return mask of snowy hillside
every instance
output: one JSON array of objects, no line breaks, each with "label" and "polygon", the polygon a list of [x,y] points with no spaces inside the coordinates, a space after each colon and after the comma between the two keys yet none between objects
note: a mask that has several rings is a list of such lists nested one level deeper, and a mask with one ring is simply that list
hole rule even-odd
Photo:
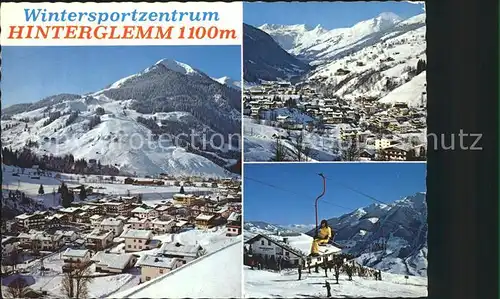
[{"label": "snowy hillside", "polygon": [[225,77],[217,78],[211,78],[214,80],[218,82],[223,85],[234,88],[238,90],[241,90],[241,81],[239,80],[234,80],[231,78],[227,76],[223,76]]},{"label": "snowy hillside", "polygon": [[[333,128],[328,129],[322,134],[305,131],[303,133],[295,132],[288,133],[285,129],[266,125],[266,120],[261,123],[248,117],[244,117],[244,141],[245,161],[268,161],[272,160],[276,150],[276,136],[281,136],[280,142],[285,148],[285,160],[296,160],[297,150],[296,148],[299,136],[303,136],[302,143],[307,150],[302,160],[313,161],[328,161],[339,160],[339,154],[332,152],[333,147],[338,144],[340,136],[340,130],[351,126],[340,124]],[[293,118],[303,121],[307,120],[308,115],[299,114],[295,114]],[[287,109],[282,110],[287,112]]]},{"label": "snowy hillside", "polygon": [[[373,204],[336,218],[328,219],[328,223],[336,231],[335,242],[346,246],[346,252],[358,256],[357,261],[366,266],[397,274],[405,274],[427,276],[427,206],[425,193],[418,193],[413,196],[409,196],[388,205],[380,204]],[[308,232],[312,235],[313,231]]]},{"label": "snowy hillside", "polygon": [[382,273],[382,281],[377,281],[370,277],[353,277],[353,281],[349,281],[347,276],[343,272],[339,278],[339,284],[335,284],[333,273],[329,272],[326,278],[323,271],[309,273],[305,271],[302,275],[302,279],[298,281],[298,275],[297,270],[275,272],[260,270],[253,270],[249,267],[245,266],[244,272],[245,288],[244,298],[326,298],[325,280],[330,281],[332,298],[387,297],[395,297],[399,298],[404,297],[412,298],[419,297],[427,297],[427,278],[423,277],[411,276],[407,279],[402,275],[386,273]]},{"label": "snowy hillside", "polygon": [[[381,100],[382,103],[404,102],[414,106],[426,103],[426,97],[422,98],[426,91],[425,74],[418,77],[417,64],[419,60],[426,61],[426,31],[425,14],[420,14],[405,20],[392,13],[383,13],[376,17],[360,22],[349,28],[324,29],[319,25],[313,29],[303,25],[263,25],[259,28],[272,36],[275,41],[291,54],[310,63],[316,67],[307,74],[307,79],[321,80],[327,87],[330,94],[349,100],[372,97],[381,99],[388,95],[389,98]],[[389,94],[399,87],[403,87],[394,94]]]},{"label": "snowy hillside", "polygon": [[405,87],[406,90],[413,90],[410,94],[398,94],[398,101],[407,103],[413,106],[420,103],[420,98],[426,90],[425,77],[417,77],[417,64],[419,60],[426,61],[426,45],[425,36],[426,32],[425,15],[419,15],[399,23],[390,30],[385,32],[368,44],[364,44],[351,49],[341,55],[336,55],[335,59],[320,65],[307,76],[311,79],[319,79],[324,78],[324,82],[330,86],[330,91],[337,96],[352,100],[362,97],[382,98],[398,87],[408,84],[413,87]]},{"label": "snowy hillside", "polygon": [[[215,81],[202,72],[186,64],[168,59],[162,59],[155,64],[138,73],[116,81],[104,89],[88,95],[58,95],[44,99],[38,103],[14,105],[2,110],[2,144],[15,150],[28,146],[37,155],[52,155],[60,156],[71,153],[75,158],[96,159],[101,163],[118,167],[120,171],[142,175],[165,173],[176,175],[192,175],[226,177],[233,175],[224,167],[229,167],[240,158],[239,145],[225,137],[240,132],[241,122],[241,96],[239,91]],[[208,141],[213,134],[222,134],[225,139],[222,144],[210,145]]]}]

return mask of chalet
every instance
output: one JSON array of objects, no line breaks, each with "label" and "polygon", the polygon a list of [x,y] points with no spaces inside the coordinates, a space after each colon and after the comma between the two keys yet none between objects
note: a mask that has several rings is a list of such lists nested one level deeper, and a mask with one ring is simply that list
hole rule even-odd
[{"label": "chalet", "polygon": [[214,215],[200,214],[195,219],[196,227],[199,229],[208,229],[214,227],[215,217]]},{"label": "chalet", "polygon": [[129,215],[129,214],[132,209],[132,207],[129,203],[114,201],[103,202],[102,205],[106,213],[109,214],[117,216],[118,215],[126,216]]},{"label": "chalet", "polygon": [[375,142],[375,149],[385,149],[393,146],[399,143],[400,142],[391,139],[387,139],[384,138],[380,139],[376,139]]},{"label": "chalet", "polygon": [[34,231],[32,230],[28,233],[22,233],[17,237],[20,241],[20,245],[22,248],[26,248],[34,250],[42,250],[53,251],[59,249],[63,244],[62,235],[51,235],[44,232]]},{"label": "chalet", "polygon": [[191,224],[186,220],[180,220],[176,222],[172,229],[172,232],[175,233],[176,233],[188,227]]},{"label": "chalet", "polygon": [[151,227],[155,233],[167,233],[171,232],[174,225],[175,225],[175,221],[173,220],[161,221],[163,220],[158,219],[154,219],[151,223]]},{"label": "chalet", "polygon": [[102,250],[112,245],[113,239],[113,233],[112,231],[96,229],[90,233],[86,236],[85,241],[85,246],[90,249],[95,250],[95,251]]},{"label": "chalet", "polygon": [[132,184],[134,183],[134,179],[133,179],[129,177],[128,177],[124,179],[124,184]]},{"label": "chalet", "polygon": [[170,258],[177,258],[181,260],[183,264],[189,263],[199,257],[203,249],[200,245],[185,245],[178,243],[163,243],[159,251],[162,256]]},{"label": "chalet", "polygon": [[167,273],[183,265],[181,260],[174,258],[169,258],[151,255],[143,255],[137,263],[137,264],[141,269],[141,276],[140,283],[144,282],[149,281],[157,277]]},{"label": "chalet", "polygon": [[196,198],[193,194],[183,194],[179,193],[174,195],[173,198],[175,204],[181,204],[187,206],[193,205]]},{"label": "chalet", "polygon": [[16,222],[20,225],[19,226],[26,230],[35,229],[40,229],[46,226],[46,216],[49,214],[46,212],[37,211],[31,214],[23,214],[16,216],[15,217]]},{"label": "chalet", "polygon": [[148,218],[150,219],[158,217],[158,211],[157,211],[151,207],[144,207],[144,204],[143,206],[137,207],[131,210],[131,212],[130,212],[134,217],[142,219],[143,218]]},{"label": "chalet", "polygon": [[128,221],[129,224],[131,229],[143,230],[146,229],[146,230],[151,228],[151,220],[148,218],[130,218]]},{"label": "chalet", "polygon": [[91,252],[87,249],[82,250],[76,249],[72,249],[68,248],[62,255],[64,264],[63,263],[62,270],[64,272],[70,272],[74,269],[80,269],[89,266],[91,262]]},{"label": "chalet", "polygon": [[151,242],[153,235],[151,230],[143,230],[129,229],[123,233],[120,237],[125,240],[125,251],[129,252],[132,251],[138,251],[151,249],[156,247],[159,244],[156,242]]},{"label": "chalet", "polygon": [[100,251],[95,254],[91,259],[95,264],[95,271],[99,272],[120,273],[124,273],[128,269],[133,267],[137,261],[137,259],[134,255],[130,254],[123,254],[107,253]]},{"label": "chalet", "polygon": [[155,208],[155,209],[158,213],[158,217],[167,216],[171,214],[175,209],[175,207],[171,205],[161,205]]},{"label": "chalet", "polygon": [[361,162],[362,161],[370,161],[374,159],[376,154],[375,150],[371,149],[362,149],[359,154]]},{"label": "chalet", "polygon": [[226,236],[236,236],[241,234],[241,217],[240,213],[232,212],[228,218],[227,221],[226,230],[227,228]]},{"label": "chalet", "polygon": [[62,237],[62,241],[66,244],[74,242],[78,237],[77,233],[73,231],[68,231],[58,230],[54,232],[54,235],[61,235]]},{"label": "chalet", "polygon": [[116,237],[120,235],[123,231],[123,227],[124,225],[123,221],[119,220],[115,218],[106,218],[100,223],[99,227],[101,230],[105,230],[112,231],[113,233],[113,237]]},{"label": "chalet", "polygon": [[100,224],[104,218],[102,215],[94,214],[96,215],[94,215],[90,217],[89,218],[90,221],[92,226],[96,226],[100,225]]},{"label": "chalet", "polygon": [[300,250],[289,245],[284,242],[279,242],[279,241],[262,234],[259,234],[254,237],[246,241],[245,244],[249,244],[249,248],[248,252],[253,256],[257,256],[261,258],[266,260],[271,259],[276,260],[279,258],[286,258],[291,265],[298,265],[300,260],[302,260],[307,257],[307,253]]},{"label": "chalet", "polygon": [[383,154],[384,159],[394,161],[394,160],[399,161],[405,161],[411,159],[413,155],[414,157],[414,152],[411,146],[404,145],[402,144],[398,144],[384,149]]},{"label": "chalet", "polygon": [[70,222],[75,222],[76,220],[76,215],[82,212],[81,208],[77,207],[69,207],[67,208],[62,208],[57,211],[61,214],[63,214],[67,215]]},{"label": "chalet", "polygon": [[90,221],[90,213],[86,212],[80,212],[82,213],[78,213],[75,217],[76,222],[79,223],[89,223]]},{"label": "chalet", "polygon": [[69,216],[64,214],[55,214],[46,217],[46,227],[48,228],[52,228],[59,227],[65,225],[69,223]]}]

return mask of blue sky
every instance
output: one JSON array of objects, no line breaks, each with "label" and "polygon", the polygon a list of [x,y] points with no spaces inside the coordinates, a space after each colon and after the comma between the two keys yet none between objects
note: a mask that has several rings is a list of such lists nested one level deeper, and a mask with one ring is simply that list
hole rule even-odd
[{"label": "blue sky", "polygon": [[257,3],[244,3],[244,22],[251,25],[258,26],[266,23],[271,24],[291,25],[294,24],[305,24],[314,27],[319,24],[326,29],[331,29],[345,27],[349,27],[361,21],[375,17],[384,12],[391,12],[396,14],[403,18],[408,18],[423,13],[423,5],[404,2],[303,2],[305,3],[295,2]]},{"label": "blue sky", "polygon": [[416,193],[425,191],[426,167],[425,163],[287,163],[285,164],[245,164],[244,171],[244,218],[248,221],[257,220],[277,224],[314,224],[315,220],[314,207],[315,198],[322,192],[322,180],[317,173],[323,173],[327,178],[326,193],[319,203],[319,218],[330,218],[339,216],[376,202],[350,189],[363,193],[383,202],[388,203]]},{"label": "blue sky", "polygon": [[162,58],[168,58],[186,63],[200,70],[213,77],[228,76],[237,80],[241,77],[241,51],[240,46],[149,46],[97,47],[93,46],[79,47],[15,47],[3,46],[2,51],[2,79],[1,86],[3,107],[19,103],[35,102],[45,97],[60,93],[73,93],[80,94],[99,90],[126,76],[139,72],[155,63]]}]

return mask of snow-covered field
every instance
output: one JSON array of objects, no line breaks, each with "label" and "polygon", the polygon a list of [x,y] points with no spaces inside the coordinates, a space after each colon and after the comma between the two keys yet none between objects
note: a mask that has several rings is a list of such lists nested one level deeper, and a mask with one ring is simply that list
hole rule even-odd
[{"label": "snow-covered field", "polygon": [[[274,136],[281,136],[286,138],[290,137],[290,139],[281,139],[282,144],[287,148],[291,155],[296,151],[294,144],[297,135],[300,134],[300,131],[292,131],[289,137],[287,130],[256,123],[252,118],[244,117],[244,141],[245,161],[269,161],[274,156],[276,140]],[[344,124],[340,124],[330,128],[322,136],[317,133],[312,133],[304,130],[304,145],[310,148],[310,154],[307,160],[312,162],[317,161],[331,161],[338,158],[338,154],[333,153],[334,148],[338,147],[340,143],[340,128],[349,128],[349,125]]]},{"label": "snow-covered field", "polygon": [[242,250],[241,237],[238,237],[219,249],[190,263],[182,267],[150,281],[123,292],[111,294],[112,298],[237,298],[241,297],[242,291]]},{"label": "snow-covered field", "polygon": [[375,281],[373,277],[365,278],[354,276],[352,281],[348,281],[346,274],[341,274],[339,280],[339,285],[335,284],[335,280],[332,272],[328,272],[328,277],[325,277],[324,270],[320,269],[319,273],[303,271],[301,281],[298,280],[298,274],[297,270],[290,270],[279,272],[274,272],[263,270],[251,270],[250,267],[245,266],[244,271],[244,277],[245,285],[244,290],[246,298],[297,298],[326,297],[325,280],[330,283],[332,296],[334,298],[381,297],[423,297],[427,296],[427,278],[423,277],[411,276],[406,280],[403,275],[396,275],[382,272],[382,281]]},{"label": "snow-covered field", "polygon": [[[40,260],[38,259],[27,265],[28,273],[20,274],[28,283],[30,288],[37,291],[47,291],[48,295],[53,298],[65,298],[61,289],[61,283],[63,279],[62,267],[63,263],[62,256],[58,253],[45,258],[43,262],[44,267],[50,269],[42,272],[40,269]],[[91,271],[95,276],[89,286],[89,298],[107,298],[109,294],[125,287],[130,287],[138,283],[140,276],[138,272],[134,270],[129,271],[132,273],[126,273],[99,277],[102,273],[95,272],[95,266],[91,265]],[[2,278],[2,291],[6,290],[3,286],[8,285],[18,274]]]},{"label": "snow-covered field", "polygon": [[[36,171],[32,169],[25,169],[25,174],[22,174],[21,169],[17,167],[2,165],[2,190],[18,190],[25,193],[28,196],[42,203],[48,207],[57,205],[58,194],[56,194],[56,201],[54,201],[53,190],[57,190],[63,181],[70,187],[78,186],[82,184],[93,187],[95,192],[108,195],[120,195],[124,196],[129,193],[132,195],[142,194],[144,203],[154,204],[171,198],[174,194],[179,192],[180,187],[174,185],[174,181],[165,181],[167,185],[161,186],[146,186],[126,184],[122,183],[125,177],[117,176],[115,183],[99,182],[98,176],[94,175],[88,175],[83,178],[80,175],[59,173],[60,178],[55,178],[56,173],[48,172],[50,176],[42,176],[38,179],[33,179],[30,174]],[[216,190],[208,187],[201,187],[199,183],[198,185],[191,187],[187,186],[183,189],[187,192],[211,193]],[[45,195],[39,195],[38,192],[40,185],[43,185]],[[13,175],[19,173],[18,177]]]}]

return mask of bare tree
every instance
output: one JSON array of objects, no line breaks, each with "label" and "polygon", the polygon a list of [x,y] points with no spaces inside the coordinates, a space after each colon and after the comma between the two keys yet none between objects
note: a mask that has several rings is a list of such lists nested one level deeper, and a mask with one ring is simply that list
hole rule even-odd
[{"label": "bare tree", "polygon": [[76,284],[76,289],[75,287],[76,295],[75,293],[77,299],[89,298],[88,289],[89,285],[92,281],[93,277],[91,275],[91,271],[89,267],[85,267],[76,271],[76,275],[74,277]]},{"label": "bare tree", "polygon": [[273,136],[276,140],[276,142],[273,147],[274,155],[272,159],[274,161],[285,161],[286,159],[286,148],[284,144],[282,142],[280,138],[280,136],[275,135]]},{"label": "bare tree", "polygon": [[27,293],[31,291],[25,279],[21,277],[18,277],[10,283],[6,289],[5,294],[6,298],[25,298],[27,297]]},{"label": "bare tree", "polygon": [[88,289],[89,285],[93,279],[90,268],[86,265],[80,267],[70,268],[64,275],[61,284],[61,290],[63,294],[70,298],[74,298],[79,299],[89,298]]},{"label": "bare tree", "polygon": [[300,134],[296,136],[295,140],[293,143],[295,149],[293,153],[294,160],[299,162],[306,161],[310,158],[311,154],[311,149],[304,141],[304,133],[302,130]]},{"label": "bare tree", "polygon": [[360,151],[357,145],[357,140],[355,136],[352,136],[349,141],[347,141],[343,142],[342,147],[342,160],[345,161],[358,161],[360,157]]}]

